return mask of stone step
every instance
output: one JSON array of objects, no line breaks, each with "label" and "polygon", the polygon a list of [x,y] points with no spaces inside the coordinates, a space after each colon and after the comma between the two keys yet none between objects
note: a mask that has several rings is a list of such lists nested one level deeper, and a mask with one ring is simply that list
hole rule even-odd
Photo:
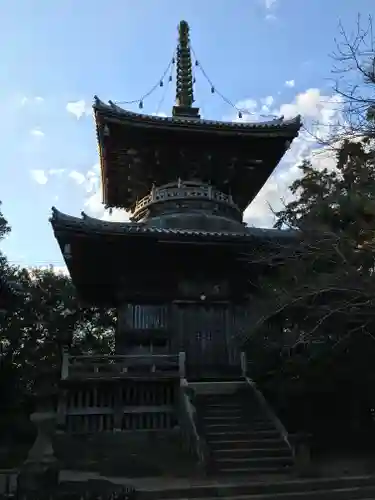
[{"label": "stone step", "polygon": [[224,407],[220,405],[201,405],[204,406],[203,411],[207,412],[206,413],[210,412],[215,414],[221,412],[225,414],[230,414],[236,412],[243,412],[243,409],[241,405],[224,406]]},{"label": "stone step", "polygon": [[247,467],[251,468],[264,467],[278,467],[293,466],[293,459],[291,455],[290,456],[276,457],[220,457],[214,457],[215,462],[220,469],[225,468],[230,468]]},{"label": "stone step", "polygon": [[252,448],[247,446],[242,448],[214,448],[211,450],[214,458],[217,456],[230,458],[233,457],[255,457],[279,457],[290,456],[290,452],[289,448],[285,447],[271,448]]},{"label": "stone step", "polygon": [[213,414],[207,414],[203,415],[203,419],[209,421],[225,421],[238,420],[242,420],[243,416],[241,412],[237,412],[234,414],[232,414],[228,416],[227,414],[217,414],[211,415]]},{"label": "stone step", "polygon": [[221,474],[241,475],[245,474],[251,476],[266,475],[281,474],[285,474],[292,471],[292,469],[289,471],[288,467],[276,466],[272,467],[255,467],[243,466],[239,465],[236,467],[228,467],[230,466],[222,467],[218,467],[218,471]]},{"label": "stone step", "polygon": [[224,438],[224,436],[228,439],[237,439],[254,440],[271,439],[275,439],[280,436],[279,432],[275,430],[259,431],[254,432],[254,431],[246,429],[233,428],[225,426],[209,426],[206,430],[206,434],[208,439],[213,438]]},{"label": "stone step", "polygon": [[215,500],[219,498],[231,500],[270,500],[274,499],[285,500],[365,500],[375,499],[375,476],[363,476],[308,479],[285,479],[285,475],[276,473],[272,481],[234,481],[228,478],[227,484],[220,483],[211,481],[211,484],[201,485],[193,485],[185,487],[170,487],[166,489],[142,489],[142,500],[157,500],[198,499]]},{"label": "stone step", "polygon": [[231,440],[227,435],[228,434],[223,434],[209,440],[209,445],[212,450],[219,449],[244,449],[248,448],[259,449],[269,449],[282,448],[289,449],[283,439],[280,437],[276,439],[251,439],[246,436],[242,439],[238,439],[235,435]]},{"label": "stone step", "polygon": [[239,403],[229,403],[231,402],[225,403],[208,403],[208,402],[201,406],[204,406],[204,411],[219,411],[217,410],[225,411],[234,410],[243,411],[243,406]]},{"label": "stone step", "polygon": [[279,432],[273,427],[268,426],[261,428],[256,428],[250,427],[244,422],[227,422],[225,423],[217,424],[205,423],[206,434],[209,435],[220,432],[231,433],[242,433],[245,435],[249,434],[253,436],[262,437],[270,437],[279,436]]},{"label": "stone step", "polygon": [[255,424],[255,425],[250,422],[248,422],[241,417],[233,419],[207,419],[205,416],[203,419],[205,428],[209,431],[216,430],[222,430],[224,431],[233,429],[242,430],[250,432],[277,432],[275,428],[271,423]]},{"label": "stone step", "polygon": [[[323,490],[302,492],[284,493],[277,493],[279,494],[269,493],[248,496],[250,495],[227,496],[221,497],[224,500],[374,500],[375,496],[375,487],[365,487],[363,488],[342,488]],[[217,500],[217,497],[203,497],[207,500]],[[184,497],[187,498],[194,498],[192,497]],[[177,498],[173,500],[178,500]]]}]

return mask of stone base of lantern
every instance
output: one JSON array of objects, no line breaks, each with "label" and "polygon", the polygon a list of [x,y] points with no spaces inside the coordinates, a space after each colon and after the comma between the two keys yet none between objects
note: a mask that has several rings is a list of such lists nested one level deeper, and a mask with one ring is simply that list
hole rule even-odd
[{"label": "stone base of lantern", "polygon": [[42,491],[47,495],[56,488],[59,478],[59,469],[58,462],[55,456],[52,444],[52,437],[55,427],[56,416],[54,412],[34,412],[30,418],[37,428],[37,436],[25,462],[21,468],[18,480],[18,488],[20,493],[30,493],[34,491]]}]

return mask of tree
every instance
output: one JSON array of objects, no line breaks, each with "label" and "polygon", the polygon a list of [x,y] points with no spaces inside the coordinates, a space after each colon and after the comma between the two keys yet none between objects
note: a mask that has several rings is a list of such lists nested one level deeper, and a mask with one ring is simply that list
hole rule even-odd
[{"label": "tree", "polygon": [[[1,298],[3,298],[3,307],[0,312],[1,356],[1,367],[0,388],[2,404],[2,413],[1,420],[8,432],[10,423],[15,423],[17,418],[27,414],[34,397],[46,388],[46,381],[50,392],[56,390],[60,376],[61,356],[63,345],[69,345],[77,354],[83,351],[108,352],[113,348],[113,335],[115,319],[114,311],[105,309],[83,307],[76,295],[75,289],[69,277],[63,274],[55,273],[53,269],[29,269],[9,266],[5,256],[0,255]],[[5,218],[0,212],[0,239],[9,233],[10,229]]]},{"label": "tree", "polygon": [[[339,36],[336,40],[336,49],[332,56],[334,63],[333,72],[336,78],[334,86],[335,92],[341,97],[345,120],[342,126],[340,136],[375,136],[375,41],[372,16],[364,23],[362,17],[358,16],[356,28],[352,33],[348,33],[340,22],[339,29]],[[336,140],[337,134],[334,134]]]}]

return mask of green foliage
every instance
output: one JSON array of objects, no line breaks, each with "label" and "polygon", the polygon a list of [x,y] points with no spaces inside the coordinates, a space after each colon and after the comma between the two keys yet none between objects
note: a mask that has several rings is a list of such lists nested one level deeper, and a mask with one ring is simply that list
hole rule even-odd
[{"label": "green foliage", "polygon": [[114,317],[112,311],[92,308],[83,308],[76,297],[75,290],[70,280],[67,276],[55,273],[51,270],[38,270],[15,269],[12,278],[22,285],[23,292],[20,300],[15,300],[4,315],[2,332],[5,357],[11,357],[13,365],[19,369],[19,379],[25,392],[31,392],[39,375],[43,378],[47,371],[58,381],[61,350],[63,345],[71,345],[77,350],[92,350],[106,353],[110,348],[110,343],[112,338]]},{"label": "green foliage", "polygon": [[[3,283],[12,284],[7,290],[5,305],[0,312],[1,369],[0,390],[3,404],[2,423],[27,412],[28,404],[36,394],[56,390],[60,375],[61,354],[63,345],[69,345],[74,352],[90,351],[106,353],[113,349],[115,316],[114,311],[95,308],[83,307],[77,298],[75,289],[69,277],[63,274],[55,273],[53,269],[28,269],[9,266],[4,255],[0,259],[0,275],[3,279]],[[0,212],[0,237],[8,233],[10,228]],[[5,284],[1,291],[4,298]]]},{"label": "green foliage", "polygon": [[335,168],[330,170],[326,168],[319,170],[314,168],[310,161],[306,161],[300,166],[301,176],[291,184],[290,190],[295,199],[282,210],[276,213],[277,221],[274,227],[281,228],[286,226],[303,230],[309,230],[314,229],[320,232],[333,232],[337,234],[345,234],[359,241],[366,231],[371,231],[375,221],[375,155],[369,139],[360,141],[344,141],[336,151],[331,151],[336,157]]}]

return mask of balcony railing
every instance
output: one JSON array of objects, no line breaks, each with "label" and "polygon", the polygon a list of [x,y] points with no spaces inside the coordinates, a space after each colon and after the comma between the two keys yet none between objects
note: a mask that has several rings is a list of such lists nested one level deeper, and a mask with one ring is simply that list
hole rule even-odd
[{"label": "balcony railing", "polygon": [[240,211],[238,207],[234,202],[232,196],[224,193],[209,185],[205,184],[197,185],[168,186],[163,186],[159,188],[155,188],[147,195],[138,202],[135,207],[133,218],[136,219],[138,214],[150,205],[154,203],[163,202],[171,200],[188,199],[205,199],[211,201],[228,204],[233,208]]}]

